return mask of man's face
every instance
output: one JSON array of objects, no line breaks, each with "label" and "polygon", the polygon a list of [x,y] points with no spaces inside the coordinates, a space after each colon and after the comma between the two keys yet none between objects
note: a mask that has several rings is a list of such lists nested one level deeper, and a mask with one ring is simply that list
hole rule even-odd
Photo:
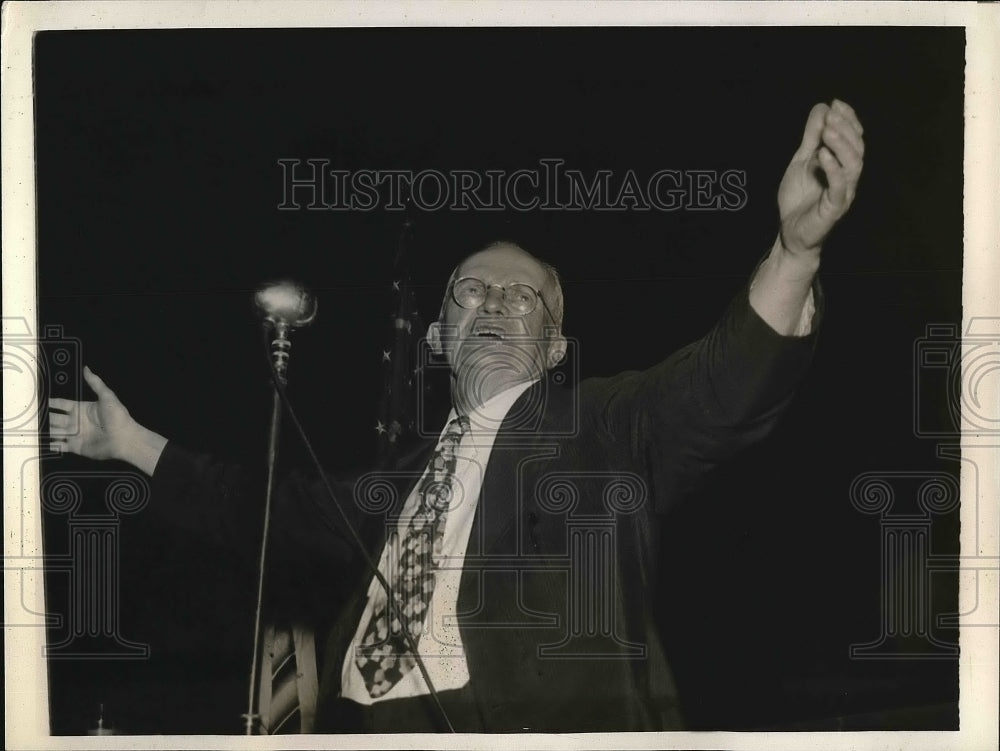
[{"label": "man's face", "polygon": [[543,266],[529,254],[514,246],[500,245],[477,253],[464,261],[455,275],[455,280],[476,279],[485,284],[485,296],[478,306],[466,308],[458,304],[449,287],[440,322],[430,325],[429,336],[432,348],[447,357],[455,381],[454,386],[475,403],[481,403],[505,388],[538,377],[559,362],[565,351],[565,343],[541,298],[530,313],[519,315],[510,289],[517,284],[527,285],[551,300],[554,292],[549,288],[549,275]]}]

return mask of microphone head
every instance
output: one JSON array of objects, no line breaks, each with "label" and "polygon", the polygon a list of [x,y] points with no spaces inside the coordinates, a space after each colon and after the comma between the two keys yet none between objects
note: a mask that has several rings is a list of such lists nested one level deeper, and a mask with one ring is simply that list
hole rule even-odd
[{"label": "microphone head", "polygon": [[315,297],[303,286],[291,280],[283,280],[265,284],[255,293],[255,303],[262,317],[271,324],[294,328],[304,326],[312,322],[317,312],[317,303]]}]

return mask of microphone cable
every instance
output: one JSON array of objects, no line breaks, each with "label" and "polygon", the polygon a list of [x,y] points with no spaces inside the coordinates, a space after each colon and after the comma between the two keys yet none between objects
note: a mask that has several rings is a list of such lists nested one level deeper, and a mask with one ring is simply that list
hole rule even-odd
[{"label": "microphone cable", "polygon": [[[336,496],[309,438],[293,407],[271,357],[267,331],[263,329],[264,347],[272,382],[286,411],[291,419],[319,475],[326,493],[340,517],[343,528],[338,528],[334,521],[329,518],[326,508],[320,505],[316,498],[316,507],[324,524],[334,533],[340,535],[345,529],[349,534],[350,540],[361,555],[367,567],[373,574],[385,592],[388,606],[397,620],[402,624],[404,620],[398,603],[393,595],[392,589],[376,563],[368,553],[362,541]],[[417,648],[416,642],[407,628],[400,630],[424,680],[435,705],[450,733],[457,732],[452,724]]]}]

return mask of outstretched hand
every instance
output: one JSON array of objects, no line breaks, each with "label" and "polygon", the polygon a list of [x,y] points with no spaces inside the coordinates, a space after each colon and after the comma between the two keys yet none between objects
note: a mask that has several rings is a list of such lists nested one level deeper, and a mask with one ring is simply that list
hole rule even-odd
[{"label": "outstretched hand", "polygon": [[778,191],[778,200],[781,224],[780,237],[785,249],[793,253],[818,252],[823,242],[837,221],[846,213],[854,198],[862,169],[864,152],[863,129],[852,108],[844,102],[835,99],[831,105],[817,104],[811,110],[801,143],[785,173]]},{"label": "outstretched hand", "polygon": [[151,476],[167,443],[167,439],[137,423],[115,394],[89,367],[85,367],[83,373],[85,380],[97,397],[96,401],[81,402],[58,398],[49,399],[50,446],[53,450],[70,452],[92,459],[119,459],[130,463]]},{"label": "outstretched hand", "polygon": [[49,417],[51,444],[53,450],[65,451],[93,459],[124,459],[126,447],[139,426],[115,394],[89,367],[85,367],[83,373],[85,380],[97,397],[97,401],[76,401],[59,398],[49,398]]}]

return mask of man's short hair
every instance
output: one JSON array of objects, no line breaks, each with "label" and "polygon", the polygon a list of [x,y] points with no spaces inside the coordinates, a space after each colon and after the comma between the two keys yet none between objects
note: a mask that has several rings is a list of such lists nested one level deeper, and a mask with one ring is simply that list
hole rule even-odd
[{"label": "man's short hair", "polygon": [[455,266],[449,278],[439,314],[439,320],[443,320],[446,308],[451,292],[452,284],[457,281],[459,269],[471,257],[485,251],[500,247],[512,247],[528,255],[538,263],[546,273],[547,278],[546,289],[541,290],[544,300],[543,305],[547,305],[557,328],[561,332],[564,309],[564,300],[559,272],[554,266],[531,253],[517,243],[501,239],[491,242],[466,256]]}]

